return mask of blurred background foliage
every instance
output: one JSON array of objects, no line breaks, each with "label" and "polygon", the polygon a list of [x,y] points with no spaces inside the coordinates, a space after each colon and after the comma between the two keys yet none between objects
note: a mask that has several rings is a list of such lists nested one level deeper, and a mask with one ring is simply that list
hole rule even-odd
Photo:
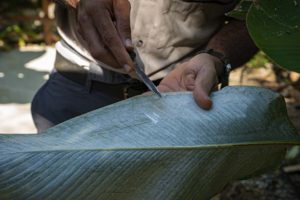
[{"label": "blurred background foliage", "polygon": [[[24,1],[16,0],[10,0],[8,1],[0,1],[0,14],[1,12],[0,21],[0,50],[8,50],[16,47],[23,46],[27,44],[50,44],[57,39],[57,35],[55,33],[55,29],[53,23],[53,5],[47,0],[28,0]],[[44,41],[47,39],[49,41]],[[47,37],[44,35],[47,34]]]}]

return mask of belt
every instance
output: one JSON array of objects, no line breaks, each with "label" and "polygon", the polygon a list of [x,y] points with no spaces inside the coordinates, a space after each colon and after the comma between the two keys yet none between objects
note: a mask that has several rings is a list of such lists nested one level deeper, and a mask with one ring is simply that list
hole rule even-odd
[{"label": "belt", "polygon": [[[105,83],[93,80],[89,80],[88,71],[82,67],[74,64],[63,58],[58,58],[62,56],[58,55],[57,59],[63,59],[63,63],[61,60],[55,63],[55,67],[56,71],[66,78],[70,80],[83,86],[89,86],[88,90],[97,90],[108,95],[121,99],[126,99],[143,93],[149,91],[147,87],[144,84],[144,83],[138,80],[132,79],[128,82],[124,83],[114,84]],[[161,80],[154,81],[154,85],[158,85]]]}]

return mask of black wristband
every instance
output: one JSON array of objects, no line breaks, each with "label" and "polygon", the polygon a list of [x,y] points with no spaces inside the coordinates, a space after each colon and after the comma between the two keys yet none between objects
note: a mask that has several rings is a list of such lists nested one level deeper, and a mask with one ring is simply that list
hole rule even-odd
[{"label": "black wristband", "polygon": [[229,82],[229,76],[231,69],[232,68],[228,58],[223,54],[220,52],[215,51],[212,49],[205,49],[207,50],[202,50],[197,52],[198,54],[202,53],[206,53],[218,58],[223,64],[223,68],[222,72],[218,77],[219,81],[221,84],[221,88],[228,86]]}]

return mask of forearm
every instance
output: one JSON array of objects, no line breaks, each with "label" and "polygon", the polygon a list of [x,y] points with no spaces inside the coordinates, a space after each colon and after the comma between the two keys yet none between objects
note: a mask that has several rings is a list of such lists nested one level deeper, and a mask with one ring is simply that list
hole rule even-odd
[{"label": "forearm", "polygon": [[231,20],[228,24],[224,25],[210,40],[207,45],[206,49],[213,49],[224,54],[229,60],[232,68],[236,68],[240,66],[249,60],[258,50],[248,33],[246,25],[244,21],[235,20]]}]

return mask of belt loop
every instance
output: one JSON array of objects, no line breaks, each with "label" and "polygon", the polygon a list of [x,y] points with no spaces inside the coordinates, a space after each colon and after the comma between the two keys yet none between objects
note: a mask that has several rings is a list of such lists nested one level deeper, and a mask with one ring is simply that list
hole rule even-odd
[{"label": "belt loop", "polygon": [[86,81],[85,86],[88,90],[89,93],[91,93],[93,81],[91,75],[90,71],[87,71],[87,77]]},{"label": "belt loop", "polygon": [[123,95],[124,99],[128,99],[129,97],[129,86],[130,85],[126,84],[123,89]]}]

